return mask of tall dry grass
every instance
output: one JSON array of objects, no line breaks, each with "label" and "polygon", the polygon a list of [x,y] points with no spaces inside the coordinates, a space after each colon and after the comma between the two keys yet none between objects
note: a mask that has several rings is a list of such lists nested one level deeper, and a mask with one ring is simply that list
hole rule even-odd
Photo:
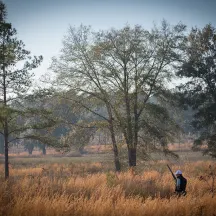
[{"label": "tall dry grass", "polygon": [[[213,164],[213,161],[187,163],[181,166],[185,176],[188,179],[187,196],[178,198],[173,195],[174,183],[168,170],[164,168],[166,165],[166,161],[159,161],[153,166],[149,165],[148,169],[141,173],[128,171],[117,174],[110,172],[103,172],[104,166],[100,163],[66,164],[51,164],[33,168],[11,168],[11,178],[6,182],[2,181],[0,188],[0,215],[22,216],[29,215],[34,216],[38,215],[57,216],[78,215],[87,216],[100,215],[104,216],[125,215],[131,216],[148,215],[159,215],[177,215],[192,215],[196,216],[201,215],[216,215],[216,198],[212,198],[208,186],[205,182],[199,181],[198,177],[206,172],[209,164]],[[178,165],[172,165],[173,170],[180,169]],[[0,171],[3,172],[3,166],[1,166]],[[161,169],[155,169],[155,167],[161,167]]]}]

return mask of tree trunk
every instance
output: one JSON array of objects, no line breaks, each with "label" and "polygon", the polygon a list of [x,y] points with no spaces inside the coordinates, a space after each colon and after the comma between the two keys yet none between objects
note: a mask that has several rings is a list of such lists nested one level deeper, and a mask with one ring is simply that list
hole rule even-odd
[{"label": "tree trunk", "polygon": [[121,168],[119,157],[119,154],[117,145],[115,135],[114,127],[113,123],[113,119],[112,112],[109,106],[109,104],[106,104],[108,113],[109,115],[109,130],[111,135],[112,145],[113,145],[114,159],[115,168],[116,172],[118,172],[122,169]]},{"label": "tree trunk", "polygon": [[[4,141],[5,159],[5,179],[6,181],[9,177],[9,158],[8,154],[9,146],[9,139],[8,122],[8,118],[7,115],[4,121]],[[7,93],[6,88],[7,90],[6,78],[5,61],[5,39],[6,33],[4,30],[3,35],[3,47],[2,45],[3,51],[2,55],[3,54],[2,58],[3,66],[2,71],[3,69],[3,103],[5,108],[7,108]]]},{"label": "tree trunk", "polygon": [[128,155],[129,163],[129,167],[133,167],[136,166],[136,148],[128,148]]},{"label": "tree trunk", "polygon": [[0,136],[0,154],[4,154],[4,137],[1,133]]},{"label": "tree trunk", "polygon": [[[132,160],[132,164],[135,164],[135,165],[132,166],[136,166],[136,157],[137,152],[136,151],[138,143],[138,137],[139,127],[139,123],[138,106],[138,91],[137,76],[138,76],[137,73],[138,73],[136,68],[135,86],[134,103],[134,143],[133,147],[134,145],[134,150],[132,150],[134,153],[132,153]],[[133,154],[135,154],[135,156],[133,156]]]},{"label": "tree trunk", "polygon": [[78,150],[81,155],[84,154],[85,154],[84,146],[82,146],[78,148]]},{"label": "tree trunk", "polygon": [[8,138],[8,124],[6,119],[4,129],[4,140],[5,156],[5,179],[6,181],[9,177],[9,160],[8,151],[9,147]]},{"label": "tree trunk", "polygon": [[120,161],[119,158],[119,154],[117,145],[116,141],[115,134],[112,121],[111,119],[109,128],[110,130],[112,143],[113,145],[114,159],[115,169],[118,173],[121,169]]},{"label": "tree trunk", "polygon": [[34,149],[34,144],[32,143],[27,143],[27,148],[29,155],[32,155],[32,153]]},{"label": "tree trunk", "polygon": [[44,143],[42,146],[42,151],[43,155],[46,155],[46,147]]},{"label": "tree trunk", "polygon": [[115,168],[118,173],[121,169],[121,167],[119,159],[118,147],[117,146],[114,132],[113,127],[110,132],[111,132],[111,136],[113,145],[114,159]]}]

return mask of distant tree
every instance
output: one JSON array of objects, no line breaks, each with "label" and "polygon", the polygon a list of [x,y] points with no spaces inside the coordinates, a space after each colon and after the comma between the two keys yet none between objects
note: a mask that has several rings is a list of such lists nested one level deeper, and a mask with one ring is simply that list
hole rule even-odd
[{"label": "distant tree", "polygon": [[92,113],[87,111],[85,107],[88,107],[90,110],[90,104],[93,104],[93,108],[97,106],[94,99],[94,103],[87,98],[82,95],[77,95],[77,93],[71,90],[67,91],[62,91],[60,94],[58,89],[58,93],[53,94],[55,95],[52,101],[52,107],[54,115],[58,116],[60,124],[59,123],[53,132],[53,136],[61,137],[61,141],[64,147],[70,150],[70,148],[74,148],[78,150],[82,155],[84,148],[84,146],[88,144],[91,138],[93,137],[98,125],[101,121],[100,116],[96,116]]},{"label": "distant tree", "polygon": [[40,143],[40,146],[39,144],[41,151],[42,149],[42,154],[45,155],[46,155],[46,144]]},{"label": "distant tree", "polygon": [[[32,94],[28,94],[18,105],[22,108],[23,112],[21,116],[19,116],[19,124],[16,125],[16,130],[13,132],[18,131],[15,138],[24,139],[28,143],[33,143],[33,146],[41,149],[44,155],[46,152],[46,145],[54,147],[58,147],[59,141],[60,136],[56,136],[55,133],[56,128],[60,122],[58,116],[54,113],[53,102],[53,94],[48,91],[44,89],[34,90]],[[13,105],[18,110],[17,104]]]},{"label": "distant tree", "polygon": [[25,140],[24,138],[23,143],[25,150],[27,150],[30,156],[31,155],[32,155],[34,149],[37,148],[42,151],[42,154],[45,155],[46,155],[46,144],[41,143],[36,140],[29,140],[31,139]]},{"label": "distant tree", "polygon": [[34,149],[35,145],[34,144],[31,140],[24,140],[24,149],[28,151],[29,155],[32,155],[32,153]]},{"label": "distant tree", "polygon": [[84,148],[87,144],[88,145],[91,139],[94,135],[96,131],[96,128],[84,127],[82,126],[82,122],[78,123],[77,122],[76,126],[72,126],[71,130],[64,136],[62,138],[63,146],[68,146],[73,148],[79,151],[80,154],[84,154],[85,153]]},{"label": "distant tree", "polygon": [[180,91],[183,95],[182,102],[187,105],[191,106],[195,113],[193,117],[192,123],[195,129],[201,131],[200,136],[194,143],[194,149],[199,149],[202,145],[207,144],[207,149],[204,150],[204,153],[216,158],[216,29],[212,25],[208,24],[203,29],[193,28],[188,38],[188,45],[185,50],[185,58],[183,66],[180,69],[177,74],[180,77],[188,78],[188,81],[186,83],[179,86]]}]

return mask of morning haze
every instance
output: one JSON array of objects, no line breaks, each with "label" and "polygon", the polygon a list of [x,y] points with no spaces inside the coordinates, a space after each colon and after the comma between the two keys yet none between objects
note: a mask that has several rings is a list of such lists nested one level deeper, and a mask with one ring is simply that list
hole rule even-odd
[{"label": "morning haze", "polygon": [[32,215],[51,216],[55,215],[98,216],[149,216],[216,215],[216,180],[216,26],[215,1],[184,0],[180,1],[163,0],[140,1],[52,0],[0,0],[0,182],[0,215]]}]

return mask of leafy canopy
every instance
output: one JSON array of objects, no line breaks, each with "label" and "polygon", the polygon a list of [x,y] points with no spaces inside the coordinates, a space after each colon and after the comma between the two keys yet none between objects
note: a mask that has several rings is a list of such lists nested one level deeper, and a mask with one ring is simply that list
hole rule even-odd
[{"label": "leafy canopy", "polygon": [[200,137],[196,140],[195,144],[196,148],[203,144],[207,143],[208,148],[203,152],[209,154],[214,157],[216,157],[216,29],[211,24],[207,24],[203,29],[193,28],[188,38],[188,45],[185,51],[185,60],[183,65],[177,74],[179,76],[188,78],[188,81],[186,83],[179,86],[180,92],[184,94],[183,101],[184,103],[192,107],[196,111],[194,117],[193,121],[193,125],[197,130],[201,131]]}]

